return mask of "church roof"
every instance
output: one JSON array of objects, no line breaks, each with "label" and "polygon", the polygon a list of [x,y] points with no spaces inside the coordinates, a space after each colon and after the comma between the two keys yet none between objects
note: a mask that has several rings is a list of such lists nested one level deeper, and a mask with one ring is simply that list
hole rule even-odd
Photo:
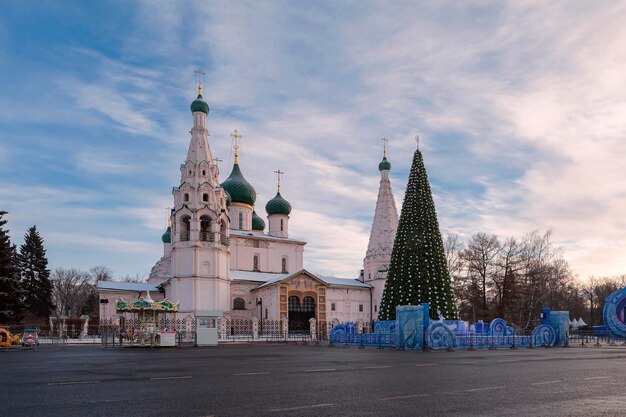
[{"label": "church roof", "polygon": [[258,231],[262,232],[265,228],[265,222],[253,209],[252,218],[252,230]]},{"label": "church roof", "polygon": [[190,109],[192,113],[197,112],[202,112],[208,115],[209,111],[209,107],[205,100],[203,98],[200,92],[197,97],[191,104]]},{"label": "church roof", "polygon": [[273,241],[293,242],[304,246],[307,242],[295,239],[272,236],[260,232],[254,231],[246,231],[231,229],[230,234],[231,236],[249,238],[255,238]]},{"label": "church roof", "polygon": [[231,174],[221,185],[228,193],[231,197],[232,203],[241,203],[253,206],[256,200],[256,194],[255,190],[249,182],[245,179],[237,162],[234,163]]},{"label": "church roof", "polygon": [[[388,173],[381,172],[381,178],[372,227],[366,255],[366,258],[379,255],[390,257],[392,251],[398,224],[398,213],[389,178]],[[381,163],[386,162],[386,156]]]},{"label": "church roof", "polygon": [[[289,278],[302,274],[305,274],[331,287],[347,287],[368,288],[372,287],[370,285],[354,279],[350,279],[330,277],[323,277],[311,273],[305,269],[292,274],[285,274],[263,273],[243,271],[230,271],[232,279],[233,277],[233,273],[240,274],[243,272],[248,272],[248,274],[260,274],[259,278],[269,278],[263,283],[254,289],[259,289],[274,285]],[[252,275],[247,275],[248,277],[252,277]],[[246,280],[252,280],[251,278]]]},{"label": "church roof", "polygon": [[131,283],[127,282],[107,281],[98,281],[97,286],[98,290],[128,291],[144,292],[148,291],[155,292],[159,292],[158,284],[152,283]]},{"label": "church roof", "polygon": [[379,171],[388,170],[392,169],[391,168],[391,164],[390,163],[385,156],[379,165]]},{"label": "church roof", "polygon": [[278,191],[275,197],[268,201],[265,207],[266,211],[268,215],[277,214],[289,215],[292,209],[290,203],[281,196],[280,191]]}]

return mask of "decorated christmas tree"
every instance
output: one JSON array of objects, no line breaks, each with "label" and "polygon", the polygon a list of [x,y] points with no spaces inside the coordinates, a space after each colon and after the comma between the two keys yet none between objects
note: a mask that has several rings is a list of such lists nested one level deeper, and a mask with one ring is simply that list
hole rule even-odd
[{"label": "decorated christmas tree", "polygon": [[381,304],[379,316],[380,320],[394,320],[396,313],[396,307],[402,305],[418,305],[422,303],[430,303],[430,316],[435,319],[441,314],[447,319],[456,319],[456,310],[444,249],[434,204],[421,152],[417,148],[413,160],[392,252],[391,260]]}]

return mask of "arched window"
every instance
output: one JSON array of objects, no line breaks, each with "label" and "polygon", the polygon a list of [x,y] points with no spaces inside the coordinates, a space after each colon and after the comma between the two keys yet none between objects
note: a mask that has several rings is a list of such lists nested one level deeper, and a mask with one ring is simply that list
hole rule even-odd
[{"label": "arched window", "polygon": [[300,311],[300,301],[298,297],[296,296],[289,296],[288,301],[288,307],[289,311]]},{"label": "arched window", "polygon": [[253,270],[255,271],[259,271],[259,257],[258,255],[254,255],[253,260]]},{"label": "arched window", "polygon": [[225,221],[222,220],[220,223],[220,241],[222,245],[228,246],[229,244],[229,239],[227,235],[227,229]]},{"label": "arched window", "polygon": [[188,215],[184,215],[181,220],[180,241],[189,241],[190,239],[190,218]]},{"label": "arched window", "polygon": [[186,193],[184,195],[184,201],[187,202],[189,201],[189,195],[190,194]]},{"label": "arched window", "polygon": [[210,242],[214,241],[214,237],[210,230],[211,228],[211,219],[208,215],[203,215],[200,219],[200,240],[203,241],[210,241]]},{"label": "arched window", "polygon": [[202,170],[202,175],[205,176],[206,175],[206,171],[204,170]]},{"label": "arched window", "polygon": [[246,308],[245,301],[243,298],[239,297],[238,297],[233,300],[233,310],[245,310]]},{"label": "arched window", "polygon": [[315,311],[315,301],[313,297],[307,296],[303,298],[303,303],[302,307],[303,311]]},{"label": "arched window", "polygon": [[280,219],[280,230],[283,231],[284,231],[284,219]]},{"label": "arched window", "polygon": [[239,229],[242,230],[243,228],[243,213],[241,212],[239,212],[239,218],[238,216],[239,224]]},{"label": "arched window", "polygon": [[287,266],[287,258],[283,257],[282,260],[282,273],[288,273]]},{"label": "arched window", "polygon": [[209,195],[206,193],[204,193],[203,196],[203,200],[204,202],[208,202],[209,200]]}]

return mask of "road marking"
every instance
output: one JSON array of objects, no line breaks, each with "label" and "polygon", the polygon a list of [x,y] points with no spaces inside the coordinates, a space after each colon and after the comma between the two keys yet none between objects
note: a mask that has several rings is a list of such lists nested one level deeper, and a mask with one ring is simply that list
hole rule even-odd
[{"label": "road marking", "polygon": [[179,376],[161,377],[151,377],[150,380],[163,380],[182,379],[189,379],[194,377],[190,375],[187,376]]},{"label": "road marking", "polygon": [[540,385],[553,384],[560,383],[563,381],[559,380],[555,380],[553,381],[538,382],[532,383],[529,385]]},{"label": "road marking", "polygon": [[287,408],[276,409],[268,410],[273,412],[286,411],[297,410],[313,408],[328,407],[335,405],[333,404],[316,404],[318,405],[303,406]]},{"label": "road marking", "polygon": [[414,365],[420,367],[427,366],[437,366],[440,364],[432,363],[427,363],[423,364],[416,364]]},{"label": "road marking", "polygon": [[337,370],[334,368],[327,368],[325,369],[306,369],[302,372],[332,372]]},{"label": "road marking", "polygon": [[403,399],[421,397],[426,397],[430,395],[431,394],[412,394],[414,395],[399,396],[391,397],[379,398],[379,400],[384,400],[382,401],[388,400]]},{"label": "road marking", "polygon": [[363,368],[364,369],[378,369],[391,368],[391,366],[370,366]]},{"label": "road marking", "polygon": [[504,386],[495,386],[493,387],[486,387],[482,388],[468,389],[464,391],[466,392],[472,392],[490,390],[500,389],[507,388]]},{"label": "road marking", "polygon": [[250,373],[237,373],[232,375],[237,376],[243,376],[260,375],[266,375],[271,373],[269,372],[252,372]]},{"label": "road marking", "polygon": [[603,379],[612,378],[609,376],[600,376],[596,377],[589,377],[583,378],[586,380],[592,380]]},{"label": "road marking", "polygon": [[83,384],[90,384],[101,383],[101,381],[68,381],[66,382],[55,382],[47,383],[47,385],[64,385]]}]

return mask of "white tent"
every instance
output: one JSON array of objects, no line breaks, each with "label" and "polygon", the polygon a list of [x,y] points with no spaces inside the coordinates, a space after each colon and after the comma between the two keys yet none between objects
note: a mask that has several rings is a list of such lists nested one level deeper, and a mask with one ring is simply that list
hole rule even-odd
[{"label": "white tent", "polygon": [[570,326],[574,328],[577,328],[578,327],[578,323],[575,317],[570,323]]},{"label": "white tent", "polygon": [[587,325],[583,320],[584,319],[580,318],[578,320],[578,327],[588,326]]}]

